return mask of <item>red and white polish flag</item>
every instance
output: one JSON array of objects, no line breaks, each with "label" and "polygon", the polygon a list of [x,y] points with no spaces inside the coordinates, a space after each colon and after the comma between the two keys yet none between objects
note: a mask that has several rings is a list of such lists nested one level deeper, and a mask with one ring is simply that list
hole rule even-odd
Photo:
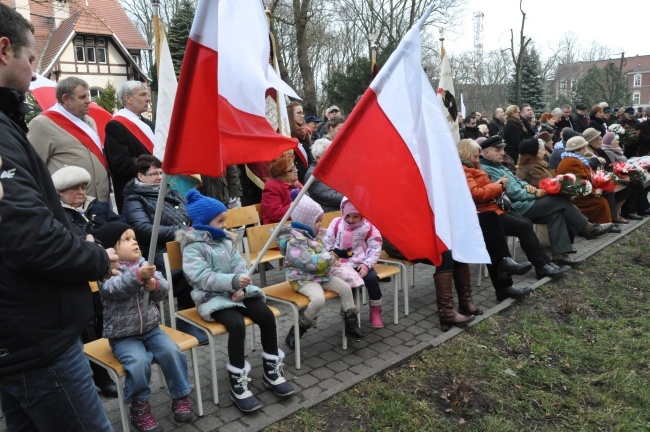
[{"label": "red and white polish flag", "polygon": [[441,262],[441,254],[451,248],[454,259],[467,263],[490,263],[478,221],[476,208],[471,196],[452,135],[437,97],[421,66],[421,50],[420,27],[428,13],[407,34],[373,81],[316,167],[313,175],[329,186],[347,196],[361,213],[367,218],[409,259],[427,258],[438,266]]},{"label": "red and white polish flag", "polygon": [[162,168],[169,174],[202,174],[210,176],[222,176],[223,166],[272,160],[284,151],[297,148],[297,140],[276,133],[265,118],[265,93],[269,86],[297,99],[295,92],[279,78],[269,63],[270,45],[268,35],[268,27],[261,2],[257,0],[199,0],[182,66]]}]

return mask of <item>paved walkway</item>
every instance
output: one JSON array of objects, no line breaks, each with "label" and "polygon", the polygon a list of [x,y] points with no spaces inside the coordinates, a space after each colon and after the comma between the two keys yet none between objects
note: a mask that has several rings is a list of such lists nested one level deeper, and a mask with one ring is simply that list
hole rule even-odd
[{"label": "paved walkway", "polygon": [[[225,335],[218,338],[219,405],[213,404],[209,364],[208,347],[199,347],[199,358],[205,416],[196,418],[191,424],[180,425],[173,422],[170,408],[171,402],[166,390],[160,388],[160,382],[155,371],[151,402],[154,414],[166,431],[257,431],[291,414],[299,409],[312,406],[350,387],[367,378],[404,361],[423,350],[436,346],[460,333],[461,329],[456,328],[442,333],[437,319],[431,266],[419,264],[415,268],[415,286],[409,289],[410,315],[405,317],[401,292],[399,324],[392,324],[393,301],[392,283],[382,283],[385,328],[375,331],[368,326],[368,305],[362,307],[362,328],[371,335],[362,341],[348,339],[348,350],[341,349],[341,319],[338,314],[339,300],[328,301],[319,318],[318,328],[308,332],[303,339],[302,366],[300,370],[295,369],[293,352],[289,352],[284,345],[284,338],[291,324],[291,311],[286,307],[273,302],[284,314],[278,318],[280,346],[287,354],[285,361],[285,374],[297,389],[297,394],[285,399],[278,398],[262,386],[261,347],[258,340],[256,351],[247,353],[247,359],[252,365],[251,386],[254,393],[264,404],[263,408],[252,414],[244,415],[230,402],[228,394],[229,389],[225,368],[227,360],[225,347],[227,339]],[[473,322],[477,323],[513,304],[511,299],[497,304],[489,278],[483,278],[481,287],[477,287],[477,266],[472,266],[472,279],[474,287],[474,300],[487,312]],[[576,239],[577,258],[586,258],[645,223],[646,220],[623,226],[623,234],[608,234],[596,240],[588,241],[581,238]],[[116,432],[121,430],[117,399],[103,399],[108,416]],[[528,275],[514,278],[517,285],[538,287],[549,280],[537,281],[532,270]],[[285,280],[279,269],[267,273],[268,284],[273,284]],[[517,247],[516,258],[524,260],[524,253]],[[259,276],[255,275],[255,282],[259,284]],[[0,429],[4,430],[4,422],[0,422]]]}]

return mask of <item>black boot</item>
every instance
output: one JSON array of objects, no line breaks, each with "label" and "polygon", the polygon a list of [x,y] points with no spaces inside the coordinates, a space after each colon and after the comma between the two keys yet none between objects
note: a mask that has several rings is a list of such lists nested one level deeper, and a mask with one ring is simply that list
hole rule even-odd
[{"label": "black boot", "polygon": [[261,407],[261,402],[248,389],[248,383],[250,379],[248,375],[250,371],[250,364],[246,361],[243,369],[236,368],[229,363],[227,366],[228,373],[231,386],[230,391],[230,398],[231,400],[239,410],[246,413],[254,411]]},{"label": "black boot", "polygon": [[499,302],[504,300],[508,298],[518,299],[526,295],[534,289],[530,287],[520,287],[513,285],[509,287],[503,288],[496,290],[496,297]]},{"label": "black boot", "polygon": [[265,386],[273,391],[277,396],[285,397],[293,394],[295,391],[291,384],[287,382],[284,377],[282,365],[283,366],[284,353],[278,349],[278,355],[267,354],[266,351],[262,353],[264,373],[263,378],[263,382]]},{"label": "black boot", "polygon": [[529,262],[518,263],[510,257],[505,257],[498,263],[498,279],[508,279],[510,275],[523,275],[532,269],[533,265]]},{"label": "black boot", "polygon": [[359,326],[358,319],[358,308],[354,307],[344,312],[344,316],[345,328],[346,336],[358,339],[362,339],[368,336]]}]

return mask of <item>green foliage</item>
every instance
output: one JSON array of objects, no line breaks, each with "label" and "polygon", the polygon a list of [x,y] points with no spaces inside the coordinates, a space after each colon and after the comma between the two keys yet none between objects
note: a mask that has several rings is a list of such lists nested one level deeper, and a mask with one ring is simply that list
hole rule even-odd
[{"label": "green foliage", "polygon": [[168,41],[173,64],[177,77],[179,76],[189,36],[195,13],[195,6],[188,0],[183,0],[180,4],[178,9],[172,18],[169,26],[168,35]]},{"label": "green foliage", "polygon": [[[530,104],[534,111],[538,116],[543,112],[548,110],[548,104],[545,83],[542,74],[541,63],[539,55],[536,49],[532,47],[524,53],[522,62],[521,79],[521,104]],[[508,98],[511,102],[515,100],[515,78],[513,74],[512,80],[508,85]]]},{"label": "green foliage", "polygon": [[610,62],[603,68],[598,68],[594,66],[590,69],[584,77],[579,80],[577,84],[576,95],[576,100],[586,104],[590,107],[600,102],[605,101],[611,106],[625,106],[631,103],[631,95],[627,86],[625,77],[621,72],[620,68],[614,62]]},{"label": "green foliage", "polygon": [[99,98],[97,99],[96,103],[110,113],[112,113],[114,108],[120,108],[121,104],[117,96],[117,91],[113,85],[109,80],[106,85]]},{"label": "green foliage", "polygon": [[28,92],[25,102],[30,105],[33,109],[25,115],[25,120],[28,125],[33,118],[34,118],[43,111],[42,107],[38,103],[34,97],[31,92]]},{"label": "green foliage", "polygon": [[[348,64],[345,71],[340,71],[334,72],[324,84],[324,89],[327,96],[327,105],[336,104],[348,115],[355,105],[358,98],[365,92],[372,80],[371,67],[371,60],[367,57],[360,57]],[[393,50],[392,47],[388,47],[378,54],[377,63],[380,68],[385,62]]]}]

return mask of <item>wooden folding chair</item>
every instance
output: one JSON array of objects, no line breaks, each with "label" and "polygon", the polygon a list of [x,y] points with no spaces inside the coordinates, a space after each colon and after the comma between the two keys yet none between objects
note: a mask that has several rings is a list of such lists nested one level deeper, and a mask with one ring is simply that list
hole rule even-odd
[{"label": "wooden folding chair", "polygon": [[[272,231],[278,227],[278,223],[270,224],[250,227],[246,229],[246,236],[244,240],[244,247],[245,253],[244,257],[249,268],[256,259],[271,235]],[[279,262],[285,258],[278,249],[269,249],[263,256],[258,267],[260,278],[260,283],[261,287],[266,286],[266,277],[264,264],[268,262],[275,261]]]},{"label": "wooden folding chair", "polygon": [[[182,269],[182,258],[180,246],[178,242],[173,241],[166,243],[167,252],[163,256],[170,288],[168,298],[171,322],[174,327],[176,317],[196,327],[205,333],[208,340],[210,356],[213,394],[213,402],[218,405],[218,385],[216,363],[216,353],[214,337],[228,332],[223,324],[216,322],[210,322],[206,321],[200,316],[196,307],[175,312],[174,304],[173,289],[171,274],[173,270]],[[244,317],[245,325],[251,327],[251,349],[254,350],[254,341],[255,337],[253,324],[255,323],[248,317]],[[282,315],[277,308],[270,307],[275,317]]]},{"label": "wooden folding chair", "polygon": [[[117,388],[122,426],[124,431],[129,431],[130,426],[129,417],[124,398],[124,378],[126,374],[121,364],[114,355],[106,338],[102,338],[91,342],[84,344],[84,353],[88,359],[106,370],[111,378],[115,383]],[[179,347],[182,352],[189,350],[191,355],[192,367],[195,380],[195,389],[198,408],[198,415],[203,417],[203,410],[200,379],[196,349],[198,345],[198,340],[194,337],[163,325],[159,326]],[[91,290],[96,291],[99,289],[96,282],[90,282]],[[164,378],[161,372],[161,378]]]},{"label": "wooden folding chair", "polygon": [[227,229],[254,225],[260,225],[260,217],[255,205],[251,205],[249,206],[235,208],[227,210],[226,227]]}]

